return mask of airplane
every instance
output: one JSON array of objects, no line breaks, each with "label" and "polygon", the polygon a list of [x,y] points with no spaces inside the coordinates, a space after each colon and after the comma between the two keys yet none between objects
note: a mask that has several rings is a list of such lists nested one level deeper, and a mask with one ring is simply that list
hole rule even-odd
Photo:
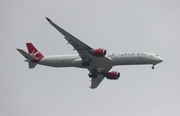
[{"label": "airplane", "polygon": [[121,74],[117,71],[110,71],[110,70],[113,66],[122,65],[138,65],[151,64],[153,70],[155,65],[162,62],[163,60],[160,56],[154,53],[144,52],[124,53],[107,53],[106,49],[102,48],[95,49],[89,46],[78,39],[57,25],[47,17],[46,16],[47,21],[64,36],[68,43],[72,45],[74,49],[78,52],[78,54],[72,55],[63,55],[45,56],[31,43],[26,43],[27,49],[28,49],[28,53],[21,49],[17,49],[26,59],[25,61],[29,63],[29,68],[34,68],[37,64],[42,65],[54,67],[70,67],[85,68],[89,70],[89,74],[88,75],[91,79],[91,84],[90,88],[93,89],[97,88],[98,86],[102,81],[105,77],[111,80],[115,80],[119,79],[120,75]]}]

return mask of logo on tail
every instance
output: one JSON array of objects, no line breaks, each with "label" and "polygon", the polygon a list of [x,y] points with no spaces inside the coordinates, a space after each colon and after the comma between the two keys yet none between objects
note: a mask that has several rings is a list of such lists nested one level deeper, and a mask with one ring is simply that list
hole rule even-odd
[{"label": "logo on tail", "polygon": [[41,52],[37,51],[36,53],[33,49],[32,53],[30,53],[31,56],[35,58],[39,58],[35,55],[37,55]]},{"label": "logo on tail", "polygon": [[39,61],[44,57],[41,53],[41,52],[38,51],[35,46],[31,43],[26,43],[28,51],[31,56],[35,58]]}]

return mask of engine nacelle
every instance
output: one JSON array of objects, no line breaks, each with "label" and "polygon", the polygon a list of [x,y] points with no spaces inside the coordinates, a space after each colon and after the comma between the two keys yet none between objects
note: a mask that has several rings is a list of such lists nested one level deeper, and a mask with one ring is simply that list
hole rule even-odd
[{"label": "engine nacelle", "polygon": [[112,71],[114,72],[108,72],[106,75],[107,80],[108,79],[115,80],[119,78],[120,77],[120,73],[116,71]]},{"label": "engine nacelle", "polygon": [[100,49],[95,49],[91,51],[91,53],[93,56],[100,57],[104,57],[106,54],[107,53],[105,49],[99,48]]}]

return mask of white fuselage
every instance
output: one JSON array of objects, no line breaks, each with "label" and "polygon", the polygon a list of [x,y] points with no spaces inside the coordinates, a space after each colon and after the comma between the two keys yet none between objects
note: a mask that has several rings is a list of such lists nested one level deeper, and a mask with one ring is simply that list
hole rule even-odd
[{"label": "white fuselage", "polygon": [[[153,53],[148,53],[142,52],[140,53],[110,53],[105,56],[106,57],[111,60],[105,62],[101,61],[101,62],[98,60],[90,61],[91,65],[91,67],[101,68],[102,67],[110,67],[118,65],[133,65],[150,64],[155,64],[159,63],[163,61],[162,58],[157,55]],[[84,68],[88,68],[81,65],[82,61],[78,54],[76,55],[63,55],[49,56],[45,56],[41,61],[36,64],[38,64],[55,67],[73,67]],[[101,57],[97,57],[97,59],[99,58]]]}]

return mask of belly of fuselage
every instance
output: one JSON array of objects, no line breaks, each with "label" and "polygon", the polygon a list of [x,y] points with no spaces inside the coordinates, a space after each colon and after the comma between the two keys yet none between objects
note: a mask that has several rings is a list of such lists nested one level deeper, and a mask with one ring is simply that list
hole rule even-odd
[{"label": "belly of fuselage", "polygon": [[73,67],[74,66],[73,61],[79,57],[77,56],[52,56],[54,57],[50,56],[48,57],[46,57],[42,59],[39,63],[39,64],[48,66],[57,67]]}]

